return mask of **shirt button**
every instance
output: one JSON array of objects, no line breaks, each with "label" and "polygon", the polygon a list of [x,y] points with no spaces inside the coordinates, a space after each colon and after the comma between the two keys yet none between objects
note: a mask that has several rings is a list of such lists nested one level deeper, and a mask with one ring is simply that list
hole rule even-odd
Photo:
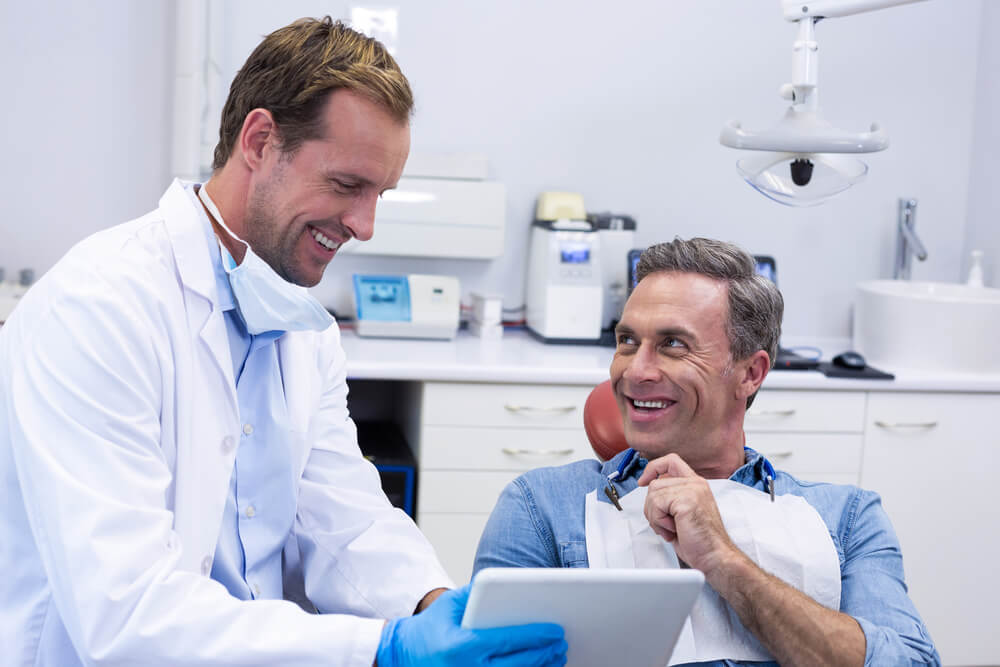
[{"label": "shirt button", "polygon": [[256,513],[255,508],[252,504],[246,508],[245,513],[248,518],[252,518],[254,517]]},{"label": "shirt button", "polygon": [[212,565],[212,556],[205,556],[201,563],[201,571],[202,575],[207,576],[210,574]]},{"label": "shirt button", "polygon": [[227,436],[223,438],[220,448],[223,454],[227,454],[231,452],[235,446],[235,439],[231,436]]},{"label": "shirt button", "polygon": [[255,584],[254,587],[254,594],[256,598],[260,598],[261,592],[259,585]]},{"label": "shirt button", "polygon": [[253,426],[249,423],[248,423],[243,426],[243,433],[248,436],[252,434],[253,432]]}]

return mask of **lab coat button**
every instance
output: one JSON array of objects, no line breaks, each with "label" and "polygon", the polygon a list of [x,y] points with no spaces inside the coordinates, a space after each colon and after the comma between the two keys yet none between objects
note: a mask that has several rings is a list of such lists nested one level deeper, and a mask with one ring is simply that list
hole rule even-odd
[{"label": "lab coat button", "polygon": [[230,453],[233,449],[235,445],[235,439],[231,436],[227,436],[223,438],[221,445],[221,450],[224,455]]},{"label": "lab coat button", "polygon": [[253,426],[248,423],[243,426],[243,433],[248,436],[252,434],[253,432]]},{"label": "lab coat button", "polygon": [[202,561],[201,566],[201,571],[202,575],[207,576],[210,574],[212,565],[212,556],[205,556]]}]

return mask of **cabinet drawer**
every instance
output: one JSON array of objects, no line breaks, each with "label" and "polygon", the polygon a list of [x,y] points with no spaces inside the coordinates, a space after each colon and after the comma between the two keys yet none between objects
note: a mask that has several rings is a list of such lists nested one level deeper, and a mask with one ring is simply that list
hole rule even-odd
[{"label": "cabinet drawer", "polygon": [[864,392],[840,392],[765,390],[760,392],[746,415],[745,428],[747,432],[764,431],[813,431],[862,433],[864,428],[866,397]]},{"label": "cabinet drawer", "polygon": [[421,514],[426,512],[463,513],[475,512],[488,513],[492,511],[500,494],[507,485],[521,473],[512,471],[502,472],[455,471],[421,470],[419,478],[418,507]]},{"label": "cabinet drawer", "polygon": [[806,481],[829,481],[829,475],[849,476],[853,485],[859,481],[864,436],[860,434],[845,434],[749,433],[746,444],[764,455],[774,466]]},{"label": "cabinet drawer", "polygon": [[501,470],[522,471],[538,467],[559,465],[586,458],[595,458],[583,427],[572,429],[526,429],[522,428],[492,429],[446,426],[428,426],[423,429],[421,437],[421,469]]},{"label": "cabinet drawer", "polygon": [[470,582],[477,546],[489,515],[485,513],[426,513],[421,511],[418,518],[418,526],[431,543],[446,571],[458,586]]},{"label": "cabinet drawer", "polygon": [[422,424],[430,425],[542,428],[583,428],[583,406],[592,387],[575,385],[490,384],[429,382],[424,384]]}]

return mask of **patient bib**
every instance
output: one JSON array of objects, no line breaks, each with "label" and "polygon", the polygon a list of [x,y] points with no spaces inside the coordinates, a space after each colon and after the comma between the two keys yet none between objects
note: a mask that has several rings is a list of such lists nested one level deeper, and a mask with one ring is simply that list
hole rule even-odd
[{"label": "patient bib", "polygon": [[[841,589],[839,558],[828,530],[820,515],[803,499],[794,495],[777,495],[773,504],[768,494],[730,480],[708,480],[726,530],[733,543],[761,568],[831,609],[839,610]],[[620,498],[622,512],[611,504],[598,502],[596,490],[586,496],[585,514],[587,554],[591,568],[679,568],[679,563],[673,546],[654,533],[643,513],[648,487],[639,487]],[[743,625],[734,610],[706,583],[684,627],[668,665],[717,660],[766,661],[775,659]]]}]

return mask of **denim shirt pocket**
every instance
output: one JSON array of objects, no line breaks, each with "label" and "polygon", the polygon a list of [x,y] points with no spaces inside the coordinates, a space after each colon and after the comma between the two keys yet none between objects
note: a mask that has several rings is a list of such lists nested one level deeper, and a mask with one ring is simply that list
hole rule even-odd
[{"label": "denim shirt pocket", "polygon": [[562,567],[567,568],[585,568],[589,566],[589,561],[587,556],[586,541],[568,541],[560,543],[560,559]]},{"label": "denim shirt pocket", "polygon": [[590,567],[590,562],[587,558],[587,542],[577,540],[577,541],[559,543],[559,559],[563,567]]}]

